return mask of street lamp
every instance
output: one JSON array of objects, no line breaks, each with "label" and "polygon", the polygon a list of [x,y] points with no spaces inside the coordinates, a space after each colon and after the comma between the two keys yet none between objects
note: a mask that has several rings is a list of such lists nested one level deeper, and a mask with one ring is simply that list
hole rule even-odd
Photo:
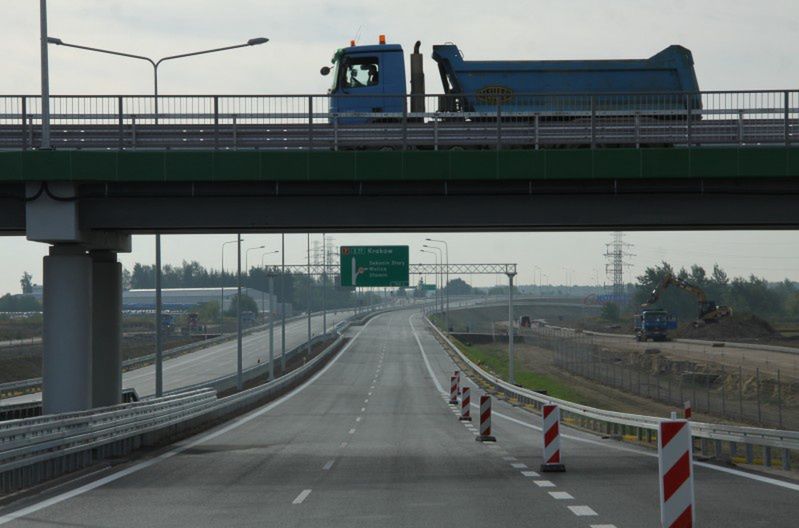
[{"label": "street lamp", "polygon": [[153,67],[154,89],[154,106],[155,122],[158,123],[158,67],[165,61],[196,56],[264,44],[270,40],[264,37],[252,38],[244,43],[222,47],[180,54],[163,57],[158,59],[154,59],[145,56],[110,50],[75,44],[65,42],[59,38],[53,37],[47,37],[46,41],[50,44],[84,50],[141,60],[148,62]]},{"label": "street lamp", "polygon": [[439,254],[432,251],[424,250],[426,249],[421,249],[420,252],[434,255],[435,261],[435,267],[436,273],[435,271],[436,292],[435,296],[436,310],[438,307],[438,300],[439,268]]},{"label": "street lamp", "polygon": [[[274,377],[274,326],[273,307],[274,273],[267,273],[268,278],[269,300],[269,364],[268,369],[270,382]],[[278,249],[273,251],[266,252],[261,255],[261,268],[265,270],[264,262],[264,258],[269,255],[279,253]],[[263,296],[263,290],[262,293],[262,311],[264,307]]]},{"label": "street lamp", "polygon": [[[42,50],[42,105],[43,127],[42,148],[50,148],[49,129],[49,82],[47,44],[55,45],[147,61],[152,65],[154,82],[154,120],[158,124],[158,67],[165,61],[207,54],[263,44],[268,42],[268,38],[260,37],[251,39],[244,43],[228,46],[168,56],[155,60],[144,56],[64,42],[61,38],[47,36],[46,11],[46,0],[40,0],[40,7]],[[161,310],[161,243],[160,234],[156,233],[156,340],[156,395],[161,396],[162,348],[162,331],[160,318]]]},{"label": "street lamp", "polygon": [[249,248],[245,250],[245,270],[248,275],[249,275],[249,270],[250,270],[248,262],[248,258],[249,252],[254,250],[263,249],[265,248],[265,245]]},{"label": "street lamp", "polygon": [[446,272],[445,289],[446,298],[445,321],[445,325],[447,329],[449,329],[448,318],[450,305],[449,298],[449,283],[450,285],[449,276],[449,268],[448,247],[448,243],[444,240],[439,240],[427,238],[426,241],[431,242],[444,244],[445,253],[446,267],[445,274]]},{"label": "street lamp", "polygon": [[437,251],[440,258],[439,272],[441,276],[442,287],[440,292],[441,306],[442,311],[444,312],[445,328],[448,332],[449,327],[447,323],[448,323],[448,319],[444,305],[444,275],[443,271],[444,259],[444,252],[442,248],[434,246],[427,245],[423,245],[423,247]]}]

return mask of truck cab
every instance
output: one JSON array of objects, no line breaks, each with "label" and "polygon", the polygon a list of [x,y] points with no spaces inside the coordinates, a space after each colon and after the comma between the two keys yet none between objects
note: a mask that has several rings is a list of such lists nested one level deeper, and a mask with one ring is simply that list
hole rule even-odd
[{"label": "truck cab", "polygon": [[[406,108],[405,96],[406,90],[406,82],[404,58],[402,47],[397,44],[384,44],[385,40],[381,37],[379,45],[353,45],[338,50],[332,60],[334,67],[333,84],[329,91],[331,113],[395,113],[402,114]],[[343,121],[364,122],[370,119],[364,118],[343,119]]]}]

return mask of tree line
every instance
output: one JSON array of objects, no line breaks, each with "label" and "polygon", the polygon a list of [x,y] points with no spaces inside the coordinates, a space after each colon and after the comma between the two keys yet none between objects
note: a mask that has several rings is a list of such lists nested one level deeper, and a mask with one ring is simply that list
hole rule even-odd
[{"label": "tree line", "polygon": [[[751,313],[761,317],[773,319],[799,317],[799,289],[794,282],[787,279],[775,284],[751,274],[748,278],[740,277],[731,278],[720,266],[715,265],[709,273],[702,266],[696,265],[676,271],[668,262],[648,268],[638,277],[631,296],[631,309],[640,309],[641,305],[648,300],[653,290],[660,284],[668,273],[702,289],[709,301],[732,307],[735,313]],[[674,313],[682,320],[697,318],[697,300],[695,296],[676,287],[672,286],[662,292],[656,306]]]}]

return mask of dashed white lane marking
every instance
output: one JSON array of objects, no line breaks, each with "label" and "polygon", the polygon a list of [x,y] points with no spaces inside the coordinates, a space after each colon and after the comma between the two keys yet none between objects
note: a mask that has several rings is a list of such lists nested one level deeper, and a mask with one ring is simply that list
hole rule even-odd
[{"label": "dashed white lane marking", "polygon": [[361,412],[365,412],[366,408],[364,407],[362,407],[361,410]]},{"label": "dashed white lane marking", "polygon": [[570,494],[571,493],[560,491],[551,491],[553,492],[548,492],[550,496],[557,500],[571,500],[575,498]]},{"label": "dashed white lane marking", "polygon": [[539,487],[545,488],[546,487],[556,487],[554,483],[548,480],[537,480],[533,482]]},{"label": "dashed white lane marking", "polygon": [[355,433],[357,429],[353,428],[349,430],[349,434],[351,435]]},{"label": "dashed white lane marking", "polygon": [[348,443],[346,442],[341,442],[340,447],[343,448],[347,447]]},{"label": "dashed white lane marking", "polygon": [[330,460],[323,466],[323,470],[326,471],[330,470],[332,467],[335,461],[334,460]]},{"label": "dashed white lane marking", "polygon": [[364,403],[368,403],[369,399],[368,398],[364,400]]},{"label": "dashed white lane marking", "polygon": [[523,463],[512,463],[511,466],[512,467],[515,469],[526,469],[527,467],[527,465]]},{"label": "dashed white lane marking", "polygon": [[534,471],[521,471],[521,474],[526,477],[538,477],[540,476],[539,473],[538,473]]},{"label": "dashed white lane marking", "polygon": [[370,392],[369,391],[368,396],[372,396],[372,394],[374,393]]},{"label": "dashed white lane marking", "polygon": [[310,489],[305,489],[293,500],[292,504],[296,504],[294,505],[300,504],[309,496],[312,490]]},{"label": "dashed white lane marking", "polygon": [[578,505],[574,506],[568,506],[568,509],[572,511],[576,516],[594,516],[598,515],[593,509],[588,506],[584,505]]},{"label": "dashed white lane marking", "polygon": [[363,419],[361,418],[363,417],[359,416],[357,417],[356,418],[356,422],[359,422]]},{"label": "dashed white lane marking", "polygon": [[503,460],[511,462],[517,460],[517,458],[513,456],[505,456],[504,455]]},{"label": "dashed white lane marking", "polygon": [[4,515],[0,516],[0,525],[2,525],[81,495],[161,462],[196,446],[225,434],[261,416],[301,393],[329,370],[357,340],[370,323],[382,316],[378,315],[367,323],[324,368],[296,389],[275,401],[248,414],[219,429],[182,444],[154,458],[146,460],[100,479],[42,501]]}]

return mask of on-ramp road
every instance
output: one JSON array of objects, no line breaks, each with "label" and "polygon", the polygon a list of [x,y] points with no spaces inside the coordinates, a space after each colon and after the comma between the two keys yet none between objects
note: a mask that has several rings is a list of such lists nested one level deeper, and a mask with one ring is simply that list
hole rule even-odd
[{"label": "on-ramp road", "polygon": [[[102,472],[89,482],[61,488],[7,507],[0,514],[0,524],[25,527],[64,526],[140,527],[163,526],[391,527],[472,526],[520,527],[651,528],[659,527],[657,462],[652,453],[565,428],[562,449],[567,473],[539,476],[536,472],[541,460],[540,418],[495,400],[494,428],[497,444],[476,443],[473,428],[460,422],[441,391],[455,367],[415,311],[400,311],[377,316],[366,327],[350,329],[358,336],[320,373],[296,391],[249,414],[170,448],[159,455]],[[719,470],[702,465],[695,468],[699,527],[790,527],[799,519],[799,486],[730,470]],[[480,392],[472,388],[473,402]]]}]

